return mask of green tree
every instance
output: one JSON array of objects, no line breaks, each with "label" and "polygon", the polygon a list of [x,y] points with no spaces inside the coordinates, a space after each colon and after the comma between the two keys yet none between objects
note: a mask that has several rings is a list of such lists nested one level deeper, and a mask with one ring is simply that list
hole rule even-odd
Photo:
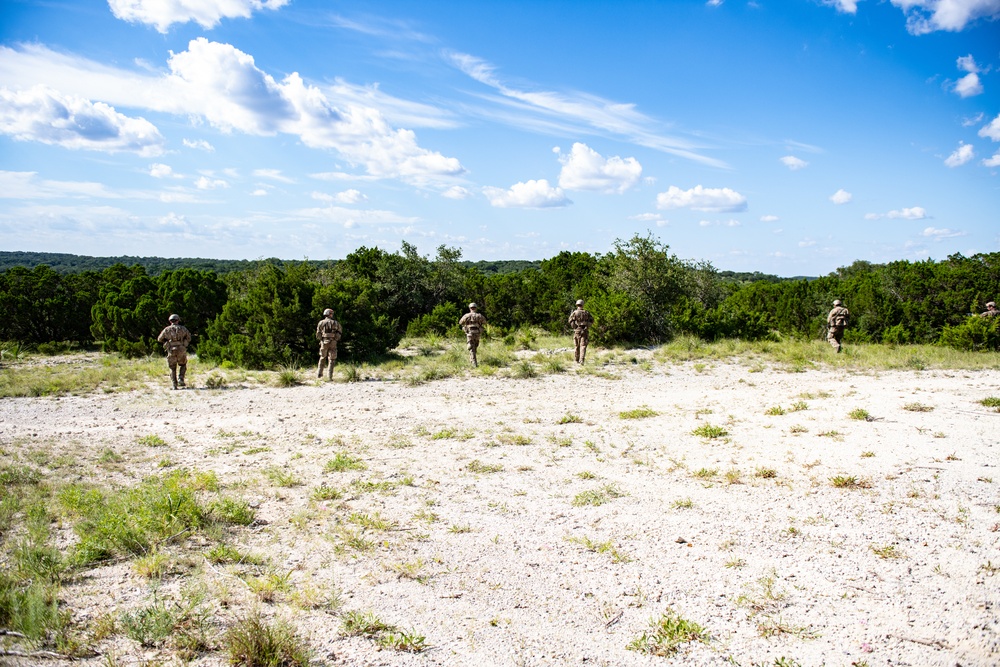
[{"label": "green tree", "polygon": [[91,331],[94,338],[99,341],[104,351],[114,351],[129,356],[149,355],[159,347],[155,339],[163,325],[156,293],[156,283],[141,266],[126,267],[122,265],[114,265],[102,273],[103,282],[97,301],[91,311]]}]

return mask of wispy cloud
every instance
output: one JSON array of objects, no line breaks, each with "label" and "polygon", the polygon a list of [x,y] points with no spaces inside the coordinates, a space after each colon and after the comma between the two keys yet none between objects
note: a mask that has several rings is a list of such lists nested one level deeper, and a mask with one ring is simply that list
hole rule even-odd
[{"label": "wispy cloud", "polygon": [[637,110],[634,104],[614,102],[591,94],[579,92],[535,91],[521,90],[505,84],[497,74],[494,66],[488,62],[472,55],[450,52],[445,55],[453,65],[474,80],[497,91],[501,97],[498,101],[504,100],[519,113],[508,118],[509,122],[523,122],[523,126],[534,127],[536,122],[529,115],[541,115],[549,123],[562,126],[564,132],[610,133],[642,146],[716,167],[727,167],[726,163],[699,153],[703,147],[685,139],[658,131],[659,123]]},{"label": "wispy cloud", "polygon": [[921,207],[917,206],[915,207],[905,208],[897,210],[892,210],[884,214],[870,213],[866,214],[865,219],[874,220],[883,218],[890,219],[917,220],[925,219],[929,217],[925,209]]},{"label": "wispy cloud", "polygon": [[941,229],[932,227],[926,227],[921,233],[922,236],[934,239],[936,242],[947,238],[952,238],[966,236],[966,232],[944,228]]},{"label": "wispy cloud", "polygon": [[945,159],[944,164],[949,167],[954,168],[965,164],[975,157],[974,147],[961,141],[959,147]]}]

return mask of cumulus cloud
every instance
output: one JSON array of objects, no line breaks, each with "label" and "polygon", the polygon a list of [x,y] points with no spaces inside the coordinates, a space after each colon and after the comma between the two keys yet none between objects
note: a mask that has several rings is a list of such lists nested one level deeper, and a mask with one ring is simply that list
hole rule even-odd
[{"label": "cumulus cloud", "polygon": [[807,162],[797,157],[789,155],[780,158],[780,161],[788,168],[793,171],[802,169],[809,165]]},{"label": "cumulus cloud", "polygon": [[618,156],[605,158],[585,144],[577,142],[573,144],[570,155],[560,155],[560,161],[563,165],[559,178],[559,186],[567,190],[585,190],[621,194],[635,186],[641,177],[642,167],[636,159],[631,157],[623,159]]},{"label": "cumulus cloud", "polygon": [[676,186],[670,186],[667,191],[657,194],[657,208],[664,209],[689,208],[696,211],[717,212],[737,212],[746,210],[747,206],[746,198],[739,193],[729,188],[706,188],[698,185],[688,190],[682,190]]},{"label": "cumulus cloud", "polygon": [[869,213],[865,215],[865,219],[873,220],[882,218],[912,220],[919,220],[928,218],[926,210],[919,206],[917,207],[905,208],[897,210],[893,210],[883,214]]},{"label": "cumulus cloud", "polygon": [[961,142],[959,146],[949,157],[945,159],[944,164],[949,167],[954,168],[965,164],[975,157],[974,149],[972,145]]},{"label": "cumulus cloud", "polygon": [[472,196],[472,193],[466,188],[457,185],[450,187],[440,194],[441,196],[449,199],[458,200],[463,200]]},{"label": "cumulus cloud", "polygon": [[355,189],[349,189],[332,195],[326,193],[314,192],[310,195],[315,199],[329,203],[350,204],[364,203],[369,199],[362,193]]},{"label": "cumulus cloud", "polygon": [[146,75],[112,68],[79,58],[55,53],[40,47],[21,47],[20,52],[0,45],[0,80],[54,79],[74,90],[93,91],[92,97],[106,101],[117,100],[122,105],[199,118],[222,132],[238,132],[260,136],[291,134],[310,148],[337,150],[347,161],[376,178],[398,178],[418,185],[463,173],[464,169],[458,160],[420,147],[412,130],[392,128],[377,108],[351,103],[335,105],[320,88],[306,84],[296,72],[278,81],[256,66],[254,58],[231,45],[198,38],[189,42],[187,51],[172,53],[168,61],[169,74]]},{"label": "cumulus cloud", "polygon": [[846,204],[852,200],[852,194],[843,189],[838,189],[834,194],[829,197],[830,201],[837,205]]},{"label": "cumulus cloud", "polygon": [[984,90],[977,73],[969,73],[956,82],[953,89],[955,93],[964,98],[981,94]]},{"label": "cumulus cloud", "polygon": [[905,13],[907,30],[914,35],[924,35],[939,30],[943,31],[960,32],[969,24],[981,18],[994,20],[1000,16],[1000,0],[891,0],[891,4],[901,9]]},{"label": "cumulus cloud", "polygon": [[0,132],[21,141],[35,141],[64,148],[92,150],[111,153],[124,152],[136,153],[142,156],[156,156],[163,152],[164,139],[155,126],[144,119],[125,116],[106,104],[71,95],[65,95],[39,84],[28,90],[12,90],[0,87]]},{"label": "cumulus cloud", "polygon": [[165,178],[175,178],[179,176],[174,174],[172,167],[168,165],[160,163],[155,163],[150,166],[148,174],[152,177],[160,179]]},{"label": "cumulus cloud", "polygon": [[186,147],[201,150],[208,152],[214,152],[215,149],[213,145],[204,140],[193,140],[183,139],[183,145]]},{"label": "cumulus cloud", "polygon": [[500,208],[546,208],[563,207],[572,203],[565,195],[562,188],[551,186],[546,179],[541,179],[515,183],[509,190],[495,187],[484,187],[483,192],[492,206]]},{"label": "cumulus cloud", "polygon": [[830,5],[836,8],[838,12],[850,14],[856,14],[857,10],[857,0],[824,0],[825,4]]},{"label": "cumulus cloud", "polygon": [[921,236],[932,238],[937,241],[947,238],[961,237],[967,235],[967,233],[962,231],[953,230],[946,228],[940,229],[932,227],[927,227],[921,232]]},{"label": "cumulus cloud", "polygon": [[253,12],[265,9],[276,10],[287,4],[290,0],[108,0],[109,7],[116,18],[130,22],[151,25],[161,33],[166,33],[170,26],[176,23],[185,23],[193,21],[207,29],[215,27],[223,18],[249,18]]},{"label": "cumulus cloud", "polygon": [[200,176],[194,183],[195,187],[201,190],[212,190],[222,188],[228,188],[229,184],[225,180],[219,179],[214,179],[204,176]]},{"label": "cumulus cloud", "polygon": [[987,167],[996,167],[1000,166],[1000,152],[998,152],[989,158],[984,158],[981,162],[981,164]]},{"label": "cumulus cloud", "polygon": [[979,130],[978,135],[984,138],[988,138],[994,141],[1000,141],[1000,114],[998,114],[991,122]]}]

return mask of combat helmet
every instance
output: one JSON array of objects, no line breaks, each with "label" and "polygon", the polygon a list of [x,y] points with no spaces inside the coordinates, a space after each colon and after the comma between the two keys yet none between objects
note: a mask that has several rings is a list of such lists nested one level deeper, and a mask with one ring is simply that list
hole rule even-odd
[{"label": "combat helmet", "polygon": [[474,310],[478,308],[477,304],[474,301],[467,306],[471,309]]},{"label": "combat helmet", "polygon": [[323,311],[323,316],[326,317],[332,317],[334,313],[332,309],[328,308]]},{"label": "combat helmet", "polygon": [[175,313],[176,314],[171,314],[168,319],[169,322],[179,322],[181,318],[180,317],[179,315]]},{"label": "combat helmet", "polygon": [[584,305],[584,300],[580,299],[579,298],[576,302],[577,307],[578,306],[580,306]]},{"label": "combat helmet", "polygon": [[833,301],[833,306],[841,306],[842,304],[841,300],[837,299]]}]

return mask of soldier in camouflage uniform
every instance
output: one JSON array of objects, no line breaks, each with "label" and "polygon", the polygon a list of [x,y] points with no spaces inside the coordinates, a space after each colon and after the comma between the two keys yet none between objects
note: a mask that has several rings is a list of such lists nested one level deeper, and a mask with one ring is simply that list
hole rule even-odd
[{"label": "soldier in camouflage uniform", "polygon": [[180,317],[176,314],[170,314],[168,326],[163,329],[157,338],[158,342],[162,343],[167,354],[167,360],[171,375],[173,390],[186,386],[185,379],[187,360],[187,348],[191,341],[191,335],[188,329],[180,323]]},{"label": "soldier in camouflage uniform", "polygon": [[979,317],[987,318],[996,316],[1000,316],[1000,310],[997,309],[995,302],[990,301],[986,305],[987,310],[981,313]]},{"label": "soldier in camouflage uniform", "polygon": [[589,328],[594,324],[594,318],[588,311],[583,308],[584,304],[584,300],[577,300],[575,309],[569,317],[568,324],[574,331],[575,361],[580,364],[584,364],[589,337]]},{"label": "soldier in camouflage uniform", "polygon": [[324,318],[317,324],[316,337],[320,342],[318,373],[319,378],[323,377],[324,368],[329,362],[329,379],[332,380],[333,371],[337,357],[337,344],[342,336],[342,327],[333,317],[333,310],[328,308],[323,311]]},{"label": "soldier in camouflage uniform", "polygon": [[459,322],[459,326],[465,331],[467,339],[467,347],[470,353],[470,360],[474,366],[478,366],[477,351],[480,341],[480,337],[487,323],[485,317],[481,314],[477,312],[477,303],[469,303],[470,312],[463,315]]},{"label": "soldier in camouflage uniform", "polygon": [[828,324],[828,331],[827,340],[835,349],[837,353],[841,353],[842,347],[841,343],[845,329],[849,323],[850,314],[848,309],[842,306],[842,302],[838,299],[833,302],[833,309],[829,312],[827,320]]}]

